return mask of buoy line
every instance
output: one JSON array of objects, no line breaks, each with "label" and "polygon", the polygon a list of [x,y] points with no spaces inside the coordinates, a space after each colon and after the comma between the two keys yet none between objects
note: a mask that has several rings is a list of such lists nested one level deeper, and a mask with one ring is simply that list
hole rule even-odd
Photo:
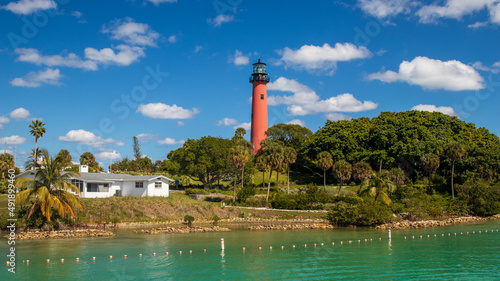
[{"label": "buoy line", "polygon": [[[71,259],[66,258],[54,259],[54,261],[59,261],[58,264],[68,264],[71,260],[77,263],[88,261],[95,263],[96,261],[107,260],[112,260],[117,258],[117,256],[110,255],[108,256],[101,256],[99,257],[93,256],[88,259],[85,259],[85,261],[78,257]],[[454,236],[464,235],[468,235],[483,234],[482,230],[477,231],[465,232],[455,233],[457,232],[439,233],[442,235],[434,234],[427,234],[426,236],[427,238],[436,237]],[[141,258],[145,256],[156,257],[158,253],[154,252],[147,255],[140,253],[133,256],[125,254],[123,255],[123,259],[127,259],[130,257],[137,257]],[[366,243],[362,244],[366,246],[368,242],[377,241],[382,241],[381,236],[377,239],[371,238],[365,238],[362,240]],[[171,256],[171,253],[177,254],[182,257],[183,250],[173,252],[165,252],[164,256]],[[286,248],[296,249],[296,244],[293,244],[287,247],[283,245],[280,246],[281,250],[288,249]],[[202,252],[203,254],[207,254],[207,249],[203,249],[203,251],[195,252],[192,250],[184,251],[190,254]],[[29,265],[33,263],[33,260],[22,260],[22,264]],[[491,233],[500,232],[497,228],[496,230],[484,230],[484,233]],[[224,241],[225,240],[221,239],[221,251],[224,252]],[[46,259],[45,262],[47,264],[54,262],[50,259]],[[389,236],[388,240],[391,241],[392,239],[392,235],[389,229]],[[308,249],[308,244],[306,243],[302,245],[304,249]],[[353,240],[347,240],[346,242],[350,245],[352,245]],[[262,253],[263,247],[259,245],[258,250]],[[247,248],[242,246],[242,250],[245,254]],[[343,240],[339,241],[339,245],[344,245],[344,241]],[[318,244],[313,242],[314,248],[318,248]],[[331,242],[331,246],[335,246],[337,244],[335,242]],[[324,248],[325,243],[320,243],[321,248]],[[269,251],[273,251],[273,246],[269,246]],[[358,239],[358,244],[361,245],[362,239]],[[421,235],[417,238],[423,239],[425,235]],[[11,261],[6,261],[6,265],[9,266]],[[415,236],[413,234],[410,239],[415,240]],[[407,235],[402,238],[404,240],[408,240]]]}]

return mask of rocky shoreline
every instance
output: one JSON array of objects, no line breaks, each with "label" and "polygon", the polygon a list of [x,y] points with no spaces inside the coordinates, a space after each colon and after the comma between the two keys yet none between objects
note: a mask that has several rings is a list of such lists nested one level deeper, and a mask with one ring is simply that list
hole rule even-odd
[{"label": "rocky shoreline", "polygon": [[451,218],[444,220],[435,220],[413,221],[407,221],[407,220],[399,222],[394,222],[381,225],[377,226],[376,229],[383,229],[381,230],[390,229],[412,229],[434,227],[447,226],[461,223],[465,223],[478,222],[485,221],[491,219],[496,219],[500,218],[500,216],[498,215],[489,218],[477,217],[463,217]]},{"label": "rocky shoreline", "polygon": [[138,230],[134,230],[134,233],[143,234],[155,234],[176,233],[188,233],[209,232],[225,232],[232,231],[228,228],[226,228],[215,226],[211,227],[174,227],[158,228],[146,229]]},{"label": "rocky shoreline", "polygon": [[[78,229],[76,230],[69,230],[47,231],[36,231],[20,232],[16,234],[16,240],[32,240],[55,239],[78,238],[108,237],[115,236],[115,233],[103,230],[93,229]],[[9,236],[3,236],[7,238]]]},{"label": "rocky shoreline", "polygon": [[290,230],[311,229],[334,229],[333,225],[321,223],[322,224],[299,224],[293,225],[289,224],[285,225],[275,225],[273,224],[269,225],[265,225],[251,226],[247,228],[250,230]]}]

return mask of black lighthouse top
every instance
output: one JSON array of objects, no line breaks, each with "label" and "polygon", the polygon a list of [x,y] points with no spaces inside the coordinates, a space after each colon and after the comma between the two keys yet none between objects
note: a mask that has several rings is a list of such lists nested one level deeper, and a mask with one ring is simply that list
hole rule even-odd
[{"label": "black lighthouse top", "polygon": [[267,83],[270,81],[268,75],[268,73],[266,73],[266,64],[260,61],[260,59],[258,59],[258,62],[253,64],[253,71],[252,75],[249,80],[250,82],[251,83],[259,81]]}]

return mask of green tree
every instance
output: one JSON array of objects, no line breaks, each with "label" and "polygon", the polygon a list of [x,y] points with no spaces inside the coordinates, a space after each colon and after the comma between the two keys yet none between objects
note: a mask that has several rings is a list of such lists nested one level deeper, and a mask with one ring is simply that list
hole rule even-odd
[{"label": "green tree", "polygon": [[431,153],[427,153],[421,157],[421,159],[423,163],[423,167],[424,171],[428,173],[428,187],[430,190],[431,186],[431,181],[433,172],[434,172],[439,168],[440,162],[439,157],[436,155]]},{"label": "green tree", "polygon": [[389,173],[390,181],[399,186],[403,185],[405,183],[406,177],[404,171],[400,168],[392,168]]},{"label": "green tree", "polygon": [[[228,157],[229,162],[236,168],[236,172],[241,169],[241,188],[245,187],[244,186],[244,171],[245,165],[248,161],[251,155],[251,152],[249,148],[241,145],[238,145],[233,147],[229,150]],[[236,198],[236,184],[237,174],[235,174],[233,192],[233,203],[235,202]]]},{"label": "green tree", "polygon": [[96,161],[95,156],[90,152],[84,152],[80,157],[80,164],[83,165],[87,165],[90,169],[91,167],[90,171],[98,172],[100,169],[99,165]]},{"label": "green tree", "polygon": [[72,159],[71,155],[69,151],[65,149],[61,149],[57,155],[57,156],[55,157],[60,158],[61,164],[64,167],[70,167],[72,164]]},{"label": "green tree", "polygon": [[41,164],[36,162],[31,165],[35,171],[34,179],[28,178],[21,178],[17,180],[16,184],[19,189],[26,189],[16,194],[16,203],[25,204],[34,199],[29,208],[27,214],[28,219],[35,211],[40,210],[43,216],[51,222],[52,210],[54,208],[63,219],[67,213],[72,218],[76,218],[75,209],[83,210],[84,206],[78,197],[72,193],[80,194],[79,188],[68,181],[72,178],[77,178],[79,174],[72,172],[63,172],[64,167],[61,162],[60,158],[54,158],[50,157],[48,151],[44,149],[41,152],[43,159]]},{"label": "green tree", "polygon": [[228,160],[228,154],[232,144],[231,140],[209,136],[203,137],[197,140],[190,139],[185,142],[182,147],[172,151],[167,155],[168,161],[164,163],[166,170],[173,174],[185,175],[194,180],[201,181],[206,190],[214,182],[215,182],[232,169]]},{"label": "green tree", "polygon": [[281,123],[273,126],[266,131],[267,136],[274,141],[278,141],[282,144],[287,147],[293,147],[296,151],[301,147],[306,138],[312,135],[312,133],[309,129],[296,124],[285,124]]},{"label": "green tree", "polygon": [[282,145],[275,143],[269,139],[264,139],[261,143],[261,148],[258,153],[263,156],[270,169],[270,172],[267,192],[266,199],[266,207],[268,207],[271,179],[273,169],[277,171],[282,164],[284,160],[284,149]]},{"label": "green tree", "polygon": [[393,192],[397,189],[390,179],[390,173],[384,170],[380,173],[372,173],[370,181],[370,188],[367,193],[373,197],[374,197],[375,202],[379,197],[386,205],[390,205],[392,201],[390,197],[388,192]]},{"label": "green tree", "polygon": [[11,154],[5,153],[1,154],[0,155],[0,172],[2,172],[2,179],[5,179],[6,175],[7,174],[9,169],[14,169],[14,158]]},{"label": "green tree", "polygon": [[295,149],[291,147],[285,147],[284,152],[284,163],[286,163],[287,175],[287,194],[289,194],[290,172],[290,164],[292,164],[296,162],[297,158],[297,153]]},{"label": "green tree", "polygon": [[264,188],[265,186],[265,173],[268,169],[269,171],[269,166],[264,156],[259,156],[257,157],[256,158],[256,168],[260,171],[262,172],[262,184]]},{"label": "green tree", "polygon": [[133,138],[133,146],[134,156],[135,160],[137,160],[141,159],[141,154],[139,141],[137,137],[135,135]]},{"label": "green tree", "polygon": [[322,151],[317,155],[316,160],[318,167],[322,169],[324,173],[323,178],[324,176],[324,189],[326,192],[326,171],[332,167],[333,163],[333,159],[331,153],[327,151]]},{"label": "green tree", "polygon": [[352,165],[346,161],[344,160],[338,160],[333,166],[333,172],[334,176],[340,183],[338,194],[339,197],[341,194],[341,189],[345,181],[350,179],[351,178],[352,170]]},{"label": "green tree", "polygon": [[360,187],[358,193],[359,194],[361,194],[364,181],[370,178],[372,173],[372,169],[370,165],[366,162],[358,162],[353,165],[353,170],[352,174],[354,179],[360,181]]},{"label": "green tree", "polygon": [[446,153],[446,155],[452,162],[451,184],[452,193],[452,197],[454,200],[454,181],[455,165],[456,161],[457,161],[463,158],[466,153],[466,149],[464,145],[460,143],[455,141],[448,144],[445,149]]},{"label": "green tree", "polygon": [[29,125],[30,130],[30,134],[34,137],[35,137],[35,141],[34,160],[36,163],[37,159],[37,155],[38,157],[37,151],[38,153],[37,146],[37,142],[39,138],[43,137],[46,131],[45,124],[39,120],[34,120],[31,125]]}]

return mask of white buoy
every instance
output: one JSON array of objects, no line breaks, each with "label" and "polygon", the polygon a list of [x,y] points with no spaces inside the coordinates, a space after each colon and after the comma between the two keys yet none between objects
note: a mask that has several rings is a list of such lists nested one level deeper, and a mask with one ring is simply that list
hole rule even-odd
[{"label": "white buoy", "polygon": [[224,238],[221,238],[221,250],[224,250],[225,249],[224,242]]},{"label": "white buoy", "polygon": [[389,228],[388,233],[388,238],[391,239],[391,231]]}]

